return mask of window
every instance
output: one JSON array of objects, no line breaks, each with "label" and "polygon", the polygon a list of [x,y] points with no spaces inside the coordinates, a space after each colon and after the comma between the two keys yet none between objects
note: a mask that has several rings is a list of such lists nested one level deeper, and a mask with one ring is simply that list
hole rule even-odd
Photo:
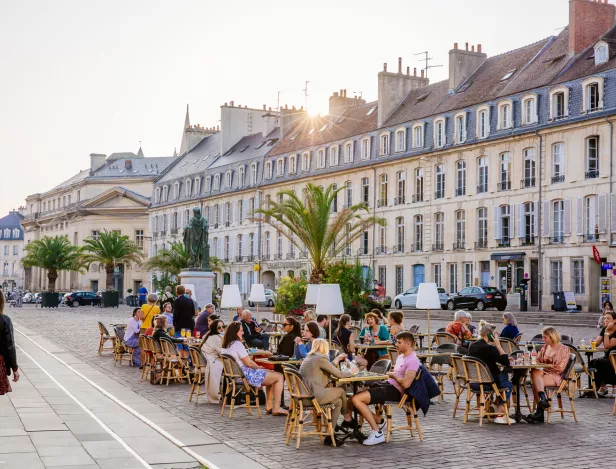
[{"label": "window", "polygon": [[406,173],[403,171],[399,171],[396,175],[397,182],[396,189],[396,197],[394,201],[394,205],[401,205],[405,203],[406,183]]},{"label": "window", "polygon": [[435,166],[436,182],[436,186],[435,199],[445,198],[445,178],[444,165],[440,164]]},{"label": "window", "polygon": [[267,259],[269,260],[271,254],[270,243],[270,232],[266,232],[265,235],[265,244],[264,248],[265,254],[265,259]]},{"label": "window", "polygon": [[434,147],[439,148],[444,147],[446,143],[445,122],[445,118],[440,118],[434,121]]},{"label": "window", "polygon": [[510,152],[505,152],[500,155],[500,163],[499,186],[499,191],[506,191],[511,189],[511,156]]},{"label": "window", "polygon": [[345,184],[345,207],[348,208],[352,206],[353,204],[352,199],[353,201],[353,197],[352,182],[348,180]]},{"label": "window", "polygon": [[347,223],[345,227],[345,242],[344,255],[347,256],[351,256],[352,254],[352,248],[350,240],[351,231],[353,226],[349,223]]},{"label": "window", "polygon": [[552,293],[563,291],[562,276],[562,261],[558,260],[552,260],[551,263],[551,277]]},{"label": "window", "polygon": [[523,170],[524,178],[522,181],[522,187],[524,188],[535,187],[536,183],[536,169],[535,152],[534,148],[528,148],[523,150],[524,160],[524,165]]},{"label": "window", "polygon": [[317,151],[317,169],[320,169],[325,168],[326,163],[325,158],[325,150],[321,149]]},{"label": "window", "polygon": [[497,128],[500,130],[508,129],[513,126],[512,121],[512,101],[505,101],[507,102],[500,103],[498,107],[499,112],[498,113],[498,124]]},{"label": "window", "polygon": [[535,207],[533,202],[527,202],[522,205],[522,215],[523,219],[522,220],[520,229],[523,240],[523,244],[529,245],[534,244],[534,237],[537,226],[536,227],[535,212]]},{"label": "window", "polygon": [[483,193],[488,192],[488,158],[484,156],[478,158],[477,163],[478,172],[477,177],[478,184],[477,193]]},{"label": "window", "polygon": [[461,144],[465,142],[466,138],[466,113],[461,113],[456,115],[454,119],[455,121],[455,141],[457,144]]},{"label": "window", "polygon": [[399,216],[396,220],[396,239],[395,243],[396,243],[394,252],[401,253],[405,252],[404,251],[405,231],[404,218]]},{"label": "window", "polygon": [[465,249],[465,233],[466,229],[465,222],[465,210],[459,210],[455,212],[456,225],[455,228],[456,229],[455,236],[455,240],[454,249]]},{"label": "window", "polygon": [[14,256],[18,256],[19,254],[19,249],[18,245],[13,245],[13,254]]},{"label": "window", "polygon": [[354,158],[353,157],[353,142],[346,142],[344,146],[345,150],[345,154],[344,159],[345,163],[352,163]]},{"label": "window", "polygon": [[211,177],[209,176],[207,176],[205,180],[205,192],[209,193],[211,190]]},{"label": "window", "polygon": [[255,250],[254,233],[250,233],[248,238],[249,242],[249,250],[248,255],[251,256],[255,256]]},{"label": "window", "polygon": [[442,288],[442,265],[440,264],[433,264],[433,280],[436,284],[438,288]]},{"label": "window", "polygon": [[415,193],[413,197],[413,202],[423,202],[424,183],[423,168],[416,168],[415,171]]},{"label": "window", "polygon": [[596,195],[591,195],[584,198],[584,235],[587,240],[594,241],[598,239],[599,227],[599,213]]},{"label": "window", "polygon": [[378,207],[382,207],[387,206],[388,184],[388,179],[387,174],[381,174],[379,180],[379,199],[377,203]]},{"label": "window", "polygon": [[250,217],[254,217],[255,213],[256,204],[256,200],[254,197],[249,199],[249,212],[248,216]]},{"label": "window", "polygon": [[[206,219],[206,220],[210,221],[210,208],[211,207],[207,206],[204,208],[204,212],[203,215]],[[188,224],[189,218],[190,218],[188,213],[188,216],[184,219],[186,220],[185,225]]]},{"label": "window", "polygon": [[338,188],[337,189],[337,184],[333,184],[332,187],[333,191],[332,191],[334,195],[333,196],[332,204],[331,209],[332,213],[336,213],[338,210],[338,195],[336,192]]},{"label": "window", "polygon": [[603,107],[600,103],[600,88],[598,82],[593,82],[585,85],[584,107],[584,111],[588,113],[595,112],[601,109]]},{"label": "window", "polygon": [[164,235],[167,231],[167,225],[168,227],[167,220],[167,215],[165,214],[163,214],[162,219],[162,230]]},{"label": "window", "polygon": [[361,241],[360,254],[366,255],[368,254],[369,246],[369,235],[367,231],[363,231],[361,238]]},{"label": "window", "polygon": [[511,231],[512,227],[511,210],[509,205],[504,205],[499,207],[500,225],[500,244],[506,246],[510,244],[510,240],[512,233]]},{"label": "window", "polygon": [[474,286],[473,285],[473,264],[471,263],[465,263],[464,266],[464,286],[465,288]]},{"label": "window", "polygon": [[214,190],[216,191],[220,190],[220,174],[216,174],[214,177]]},{"label": "window", "polygon": [[564,143],[560,142],[552,145],[552,183],[564,182],[565,177],[564,166]]},{"label": "window", "polygon": [[369,182],[369,178],[365,177],[367,178],[362,178],[362,190],[361,194],[362,194],[361,202],[369,206],[369,189],[370,187]]},{"label": "window", "polygon": [[330,167],[337,166],[339,165],[339,148],[337,145],[330,147],[329,153],[330,159]]},{"label": "window", "polygon": [[277,253],[280,260],[282,258],[283,248],[283,237],[282,232],[278,231],[277,234]]},{"label": "window", "polygon": [[599,156],[598,152],[599,146],[599,136],[594,136],[586,139],[585,151],[586,155],[585,159],[586,163],[586,174],[585,172],[586,179],[595,178],[599,178]]},{"label": "window", "polygon": [[[9,251],[10,249],[9,245],[5,245],[4,248],[4,255],[7,256],[9,255]],[[8,267],[8,264],[7,265]]]},{"label": "window", "polygon": [[380,142],[379,153],[382,157],[383,156],[389,155],[390,151],[390,141],[389,143],[390,136],[389,132],[380,135]]},{"label": "window", "polygon": [[386,286],[386,278],[387,280],[386,271],[386,267],[384,266],[379,266],[378,271],[378,280],[385,288]]},{"label": "window", "polygon": [[302,170],[305,171],[309,171],[310,169],[310,154],[308,153],[304,153],[302,156]]},{"label": "window", "polygon": [[180,183],[178,182],[177,181],[174,185],[174,198],[175,200],[179,199],[180,193]]},{"label": "window", "polygon": [[277,176],[280,177],[284,176],[284,159],[279,159],[277,162],[277,168],[278,168],[277,172]]},{"label": "window", "polygon": [[289,159],[289,174],[296,174],[297,170],[297,159],[296,155],[291,155]]},{"label": "window", "polygon": [[154,201],[155,203],[159,203],[160,201],[160,188],[157,187],[155,190],[155,194]]},{"label": "window", "polygon": [[457,264],[453,263],[449,265],[449,291],[451,294],[456,293],[458,292],[457,273]]},{"label": "window", "polygon": [[486,139],[489,135],[489,107],[485,106],[477,109],[477,128],[476,132],[477,134],[477,138],[482,139]]},{"label": "window", "polygon": [[387,252],[387,234],[386,227],[384,226],[379,226],[378,229],[378,243],[377,250],[376,254],[386,254]]},{"label": "window", "polygon": [[404,152],[406,149],[406,129],[402,128],[395,131],[395,151],[398,152]]},{"label": "window", "polygon": [[487,208],[483,207],[477,208],[477,248],[487,248],[488,231]]},{"label": "window", "polygon": [[243,250],[243,236],[242,234],[238,234],[237,237],[237,260],[240,261],[242,260]]},{"label": "window", "polygon": [[569,89],[565,87],[560,87],[550,91],[550,120],[556,120],[568,117],[568,111]]},{"label": "window", "polygon": [[599,42],[594,46],[595,54],[595,65],[599,65],[605,63],[609,60],[609,49],[607,43],[603,42]]},{"label": "window", "polygon": [[214,207],[214,222],[215,226],[214,227],[216,228],[220,222],[220,215],[219,206],[217,203]]},{"label": "window", "polygon": [[404,290],[404,277],[403,273],[404,271],[404,267],[402,266],[396,266],[395,268],[396,284],[396,295],[402,294]]},{"label": "window", "polygon": [[230,255],[231,249],[229,236],[225,236],[224,241],[224,256],[225,262],[229,262],[231,254]]},{"label": "window", "polygon": [[361,159],[369,159],[370,157],[370,140],[369,138],[365,138],[361,140]]},{"label": "window", "polygon": [[240,188],[245,186],[245,166],[242,165],[238,167],[238,184]]},{"label": "window", "polygon": [[237,203],[237,208],[238,212],[237,215],[239,224],[242,224],[244,216],[244,202],[243,200],[239,200]]},{"label": "window", "polygon": [[463,159],[456,162],[456,196],[466,195],[466,163]]},{"label": "window", "polygon": [[187,179],[185,183],[185,197],[189,197],[191,196],[192,182],[190,179]]},{"label": "window", "polygon": [[413,127],[413,139],[412,144],[413,148],[422,148],[424,145],[423,137],[424,135],[424,125],[422,124],[418,124],[414,126]]},{"label": "window", "polygon": [[574,294],[581,295],[585,294],[584,275],[584,259],[575,259],[571,261],[572,285]]},{"label": "window", "polygon": [[423,215],[416,215],[414,218],[414,244],[410,250],[419,252],[423,251]]},{"label": "window", "polygon": [[530,95],[522,98],[522,125],[529,125],[537,123],[537,95]]},{"label": "window", "polygon": [[270,179],[273,177],[273,170],[272,161],[267,161],[265,164],[265,178]]},{"label": "window", "polygon": [[177,211],[173,213],[172,220],[172,227],[170,228],[177,230],[178,226],[179,226],[178,213]]},{"label": "window", "polygon": [[255,185],[257,182],[257,163],[253,163],[251,166],[251,172],[250,179],[251,177],[250,183],[251,185]]},{"label": "window", "polygon": [[439,251],[443,250],[444,244],[444,215],[441,211],[441,213],[435,213],[435,237],[434,235],[435,245],[433,246],[433,250]]}]

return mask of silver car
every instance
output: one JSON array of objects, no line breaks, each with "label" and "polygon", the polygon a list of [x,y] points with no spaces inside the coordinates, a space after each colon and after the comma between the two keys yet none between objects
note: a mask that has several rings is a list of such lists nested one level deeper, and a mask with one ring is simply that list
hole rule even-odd
[{"label": "silver car", "polygon": [[[265,296],[265,306],[269,307],[273,307],[275,302],[276,297],[276,293],[272,290],[270,289],[266,289],[264,290]],[[255,303],[251,301],[248,301],[248,305],[251,307],[255,307]]]},{"label": "silver car", "polygon": [[[394,306],[396,309],[407,308],[416,308],[417,299],[418,293],[418,287],[413,287],[394,298]],[[449,298],[444,288],[437,288],[439,295],[442,310],[447,308],[447,302]]]}]

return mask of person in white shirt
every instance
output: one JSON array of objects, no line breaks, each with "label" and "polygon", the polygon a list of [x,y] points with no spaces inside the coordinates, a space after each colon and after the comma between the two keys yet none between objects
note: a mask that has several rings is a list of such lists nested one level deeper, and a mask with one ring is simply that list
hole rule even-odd
[{"label": "person in white shirt", "polygon": [[143,312],[140,307],[134,309],[132,317],[128,320],[124,338],[124,343],[126,346],[134,349],[133,354],[133,366],[141,367],[140,355],[141,351],[139,347],[139,338],[143,317]]}]

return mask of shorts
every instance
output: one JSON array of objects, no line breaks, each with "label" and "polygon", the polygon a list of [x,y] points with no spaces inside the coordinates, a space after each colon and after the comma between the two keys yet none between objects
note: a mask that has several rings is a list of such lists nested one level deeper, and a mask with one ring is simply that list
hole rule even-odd
[{"label": "shorts", "polygon": [[386,402],[399,402],[402,396],[400,391],[396,387],[389,383],[385,383],[385,384],[367,389],[367,391],[370,395],[370,404],[383,404]]}]

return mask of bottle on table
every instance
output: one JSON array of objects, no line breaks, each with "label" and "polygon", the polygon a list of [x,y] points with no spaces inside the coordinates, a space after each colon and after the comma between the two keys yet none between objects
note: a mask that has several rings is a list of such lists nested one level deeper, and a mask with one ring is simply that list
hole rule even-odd
[{"label": "bottle on table", "polygon": [[580,342],[580,349],[585,349],[586,347],[586,342],[583,338]]}]

